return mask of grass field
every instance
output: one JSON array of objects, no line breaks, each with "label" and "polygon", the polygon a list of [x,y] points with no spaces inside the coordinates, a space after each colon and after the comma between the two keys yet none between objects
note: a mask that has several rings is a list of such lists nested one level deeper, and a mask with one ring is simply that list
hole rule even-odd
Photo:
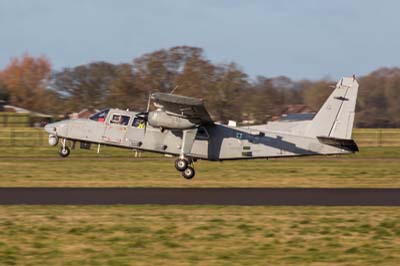
[{"label": "grass field", "polygon": [[363,148],[360,153],[354,155],[330,157],[310,157],[264,160],[234,161],[216,162],[200,161],[195,164],[197,175],[193,180],[184,180],[174,168],[174,158],[167,158],[149,153],[144,153],[142,159],[135,159],[133,151],[110,148],[106,148],[98,155],[95,151],[79,150],[74,150],[69,158],[60,158],[57,153],[57,148],[0,148],[0,187],[10,186],[81,187],[228,187],[394,187],[400,187],[400,149],[395,147],[377,148]]},{"label": "grass field", "polygon": [[[0,127],[0,146],[18,146],[22,147],[29,146],[47,146],[48,135],[44,131],[42,128],[20,127]],[[360,147],[394,147],[392,146],[400,147],[400,129],[393,129],[389,128],[383,129],[370,128],[368,129],[354,129],[353,133],[353,137]],[[0,123],[2,118],[0,115]]]},{"label": "grass field", "polygon": [[[145,206],[0,206],[0,265],[178,265],[290,265],[337,266],[400,265],[400,207],[259,207],[219,206]],[[392,147],[362,147],[360,153],[347,156],[295,158],[287,159],[215,162],[200,161],[196,164],[197,176],[191,181],[183,179],[173,166],[174,159],[144,152],[142,159],[135,159],[133,151],[104,147],[99,155],[93,150],[73,150],[69,158],[63,159],[58,156],[56,148],[43,146],[29,147],[14,147],[0,146],[0,186],[119,187],[300,187],[400,187],[400,148],[391,143]],[[364,138],[365,143],[374,138],[369,135]]]},{"label": "grass field", "polygon": [[399,265],[400,257],[400,208],[354,207],[233,207],[193,206],[189,207],[129,206],[100,207],[2,206],[0,210],[0,265],[169,265],[339,265],[365,266],[370,265]]},{"label": "grass field", "polygon": [[356,129],[353,135],[361,148],[361,152],[351,156],[295,158],[290,159],[213,162],[199,161],[196,165],[197,174],[195,179],[190,181],[183,180],[173,166],[173,159],[167,159],[160,155],[151,153],[143,153],[143,159],[135,159],[131,150],[102,147],[100,155],[93,150],[89,151],[77,149],[72,151],[71,157],[64,159],[58,158],[57,148],[47,146],[47,136],[41,128],[0,128],[0,186],[124,186],[204,187],[357,187],[400,187],[400,129]]}]

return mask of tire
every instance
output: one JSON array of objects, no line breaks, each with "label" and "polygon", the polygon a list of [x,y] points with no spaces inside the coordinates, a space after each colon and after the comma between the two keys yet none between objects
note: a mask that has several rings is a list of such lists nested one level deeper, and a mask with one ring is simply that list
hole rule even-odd
[{"label": "tire", "polygon": [[183,171],[187,169],[188,167],[188,161],[184,159],[177,159],[175,162],[175,166],[177,170],[182,172]]},{"label": "tire", "polygon": [[70,149],[67,147],[66,146],[64,150],[62,146],[59,150],[59,154],[60,156],[66,158],[64,157],[68,157],[70,153]]},{"label": "tire", "polygon": [[186,179],[192,179],[195,175],[195,171],[193,167],[189,166],[183,171],[182,172],[182,176]]}]

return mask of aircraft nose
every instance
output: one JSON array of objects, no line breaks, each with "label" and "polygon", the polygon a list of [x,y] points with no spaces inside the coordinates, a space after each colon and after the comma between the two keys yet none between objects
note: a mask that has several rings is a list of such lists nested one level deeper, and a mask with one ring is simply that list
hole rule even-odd
[{"label": "aircraft nose", "polygon": [[62,121],[54,123],[47,124],[44,128],[45,131],[49,134],[56,134],[60,136],[66,135],[64,131],[66,131],[68,122],[65,120],[66,121]]},{"label": "aircraft nose", "polygon": [[56,124],[58,123],[51,123],[46,125],[45,125],[44,129],[47,133],[51,134],[55,133],[56,129]]}]

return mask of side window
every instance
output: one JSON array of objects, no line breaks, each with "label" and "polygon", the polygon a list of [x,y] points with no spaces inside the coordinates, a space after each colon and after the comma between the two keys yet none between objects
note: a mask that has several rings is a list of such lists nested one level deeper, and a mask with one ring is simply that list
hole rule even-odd
[{"label": "side window", "polygon": [[120,124],[121,122],[121,115],[115,114],[114,114],[111,119],[110,122],[112,124]]},{"label": "side window", "polygon": [[144,119],[139,117],[135,117],[132,123],[132,127],[143,128],[145,127],[145,123]]},{"label": "side window", "polygon": [[236,133],[236,138],[238,139],[242,139],[243,137],[243,133],[239,132]]},{"label": "side window", "polygon": [[129,124],[130,116],[124,116],[123,114],[122,119],[121,125],[127,126]]},{"label": "side window", "polygon": [[209,139],[209,135],[208,132],[205,127],[199,127],[197,132],[196,139],[203,140],[207,140]]},{"label": "side window", "polygon": [[130,118],[129,116],[121,115],[117,114],[113,114],[113,115],[110,121],[110,124],[115,124],[124,125],[124,126],[128,125]]}]

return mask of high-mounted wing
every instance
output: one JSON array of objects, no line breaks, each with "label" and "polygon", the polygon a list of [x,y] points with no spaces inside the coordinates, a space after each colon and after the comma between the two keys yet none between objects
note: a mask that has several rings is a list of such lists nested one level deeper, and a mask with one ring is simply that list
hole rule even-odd
[{"label": "high-mounted wing", "polygon": [[212,124],[213,122],[211,118],[204,105],[204,101],[200,99],[178,95],[171,94],[167,93],[153,93],[151,96],[156,106],[160,108],[167,113],[171,115],[180,117],[185,118],[191,120],[198,121],[198,123],[207,124]]}]

